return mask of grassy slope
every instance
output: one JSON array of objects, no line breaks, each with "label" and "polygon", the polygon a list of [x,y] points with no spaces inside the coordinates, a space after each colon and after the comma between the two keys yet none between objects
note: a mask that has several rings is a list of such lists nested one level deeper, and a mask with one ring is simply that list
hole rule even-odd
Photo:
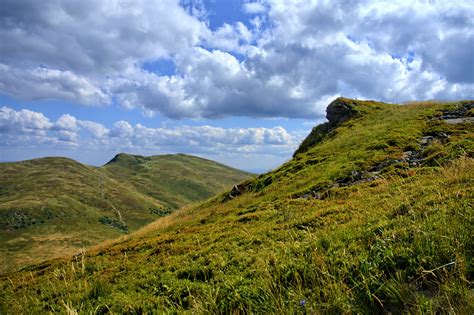
[{"label": "grassy slope", "polygon": [[[248,191],[232,199],[223,194],[196,207],[185,208],[159,220],[132,236],[72,260],[57,261],[28,269],[3,279],[0,291],[3,309],[15,312],[41,312],[52,310],[135,312],[165,309],[178,311],[217,312],[247,311],[263,313],[352,312],[442,312],[473,313],[473,237],[474,215],[472,207],[474,168],[473,125],[468,123],[453,125],[429,118],[440,114],[440,109],[453,108],[458,104],[425,104],[397,106],[371,102],[357,102],[358,116],[346,122],[324,140],[273,172],[261,176],[240,186]],[[418,151],[421,136],[443,133],[451,136],[444,143],[435,140],[420,153],[423,160],[413,165],[401,160],[404,151]],[[381,169],[374,180],[357,182],[351,185],[333,185],[337,181],[343,183],[356,172],[366,174],[377,164]],[[315,190],[322,194],[317,198],[310,197]]]},{"label": "grassy slope", "polygon": [[139,191],[162,202],[168,207],[175,209],[187,204],[204,200],[229,187],[231,183],[237,183],[251,175],[215,162],[183,154],[146,157],[124,154],[120,154],[102,168],[111,177],[130,183]]},{"label": "grassy slope", "polygon": [[[112,162],[101,168],[90,167],[66,158],[46,158],[14,163],[0,163],[0,272],[14,269],[17,266],[38,262],[58,256],[75,252],[84,247],[99,243],[107,239],[118,237],[129,231],[133,231],[151,222],[167,212],[185,204],[204,199],[248,177],[247,173],[226,167],[214,162],[194,157],[181,155],[169,155],[146,158],[121,154]],[[193,190],[180,188],[173,180],[182,181],[187,179],[193,184]],[[127,163],[122,162],[129,159],[147,161],[147,163],[133,165],[129,172]],[[213,180],[214,184],[209,186],[208,182]]]}]

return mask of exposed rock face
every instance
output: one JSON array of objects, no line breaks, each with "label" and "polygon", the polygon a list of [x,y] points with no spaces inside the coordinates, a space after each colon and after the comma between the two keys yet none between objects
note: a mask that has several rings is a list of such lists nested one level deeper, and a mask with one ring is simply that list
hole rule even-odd
[{"label": "exposed rock face", "polygon": [[357,114],[354,104],[349,100],[342,98],[338,98],[329,104],[326,110],[326,117],[328,120],[330,125],[332,125],[335,127]]},{"label": "exposed rock face", "polygon": [[308,137],[304,140],[300,146],[295,152],[293,156],[295,156],[301,153],[305,152],[311,147],[323,140],[323,138],[336,128],[342,123],[349,119],[357,114],[357,110],[355,109],[355,105],[353,101],[349,99],[342,98],[338,98],[329,104],[326,110],[326,117],[329,121],[325,123],[314,127]]}]

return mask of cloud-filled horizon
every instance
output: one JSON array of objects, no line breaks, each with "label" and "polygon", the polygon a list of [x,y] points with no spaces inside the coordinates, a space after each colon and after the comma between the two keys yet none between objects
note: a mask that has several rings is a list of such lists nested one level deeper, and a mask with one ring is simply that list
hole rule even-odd
[{"label": "cloud-filled horizon", "polygon": [[[297,132],[289,133],[283,127],[263,128],[225,128],[206,125],[192,126],[182,126],[171,128],[149,128],[139,123],[134,125],[124,120],[116,121],[110,129],[99,123],[87,120],[80,120],[69,114],[62,115],[56,121],[52,121],[41,113],[25,109],[17,111],[5,106],[0,109],[0,133],[4,134],[0,140],[0,147],[8,148],[31,147],[53,152],[58,147],[71,150],[92,151],[109,152],[100,160],[89,160],[92,165],[101,165],[111,159],[116,153],[127,152],[133,153],[137,152],[148,156],[154,152],[174,152],[194,154],[205,156],[219,156],[225,160],[225,155],[259,155],[264,157],[273,154],[277,151],[285,155],[290,155],[297,146],[303,135]],[[263,165],[256,165],[263,169]]]},{"label": "cloud-filled horizon", "polygon": [[111,1],[67,1],[3,0],[0,12],[0,135],[1,160],[15,160],[56,153],[97,164],[109,158],[110,152],[123,151],[152,154],[182,152],[210,157],[240,168],[271,168],[286,160],[315,123],[323,121],[325,108],[337,96],[399,103],[407,101],[433,99],[444,100],[473,99],[474,93],[474,7],[470,1],[396,1],[356,0],[333,1],[233,0],[223,2],[211,0]]}]

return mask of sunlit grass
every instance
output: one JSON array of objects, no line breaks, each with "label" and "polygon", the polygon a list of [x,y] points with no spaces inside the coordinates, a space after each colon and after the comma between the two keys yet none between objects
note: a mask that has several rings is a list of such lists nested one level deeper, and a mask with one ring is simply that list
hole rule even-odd
[{"label": "sunlit grass", "polygon": [[[339,127],[337,132],[278,169],[247,183],[249,191],[230,200],[221,195],[198,205],[182,209],[145,227],[130,236],[88,251],[83,255],[26,270],[3,278],[0,293],[3,308],[15,313],[56,311],[74,313],[102,312],[253,313],[449,313],[472,314],[474,310],[472,283],[474,279],[473,240],[474,213],[472,209],[474,169],[473,130],[472,125],[450,126],[430,119],[447,105],[440,104],[404,107],[360,102],[361,115]],[[331,186],[335,180],[349,176],[352,171],[369,172],[372,166],[388,160],[401,159],[404,151],[420,149],[419,138],[440,131],[450,134],[449,140],[440,146],[427,149],[419,166],[411,166],[405,161],[389,164],[379,172],[376,179],[347,186]],[[305,192],[316,187],[324,190],[323,198],[303,197]]]},{"label": "sunlit grass", "polygon": [[[13,163],[0,163],[0,273],[16,270],[26,265],[73,254],[83,248],[122,236],[127,233],[132,232],[181,206],[203,200],[237,183],[242,179],[250,177],[248,173],[229,168],[217,163],[194,157],[182,155],[168,155],[148,158],[121,154],[119,159],[100,168],[87,166],[66,158],[46,158]],[[178,178],[181,182],[186,181],[188,186],[175,182]]]}]

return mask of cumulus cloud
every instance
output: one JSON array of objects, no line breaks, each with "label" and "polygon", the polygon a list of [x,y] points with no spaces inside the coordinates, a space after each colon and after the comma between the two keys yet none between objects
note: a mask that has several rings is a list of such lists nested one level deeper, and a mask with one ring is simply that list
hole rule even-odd
[{"label": "cumulus cloud", "polygon": [[55,69],[66,69],[76,73],[96,75],[122,72],[131,67],[139,60],[146,60],[170,55],[198,43],[200,37],[206,30],[205,25],[196,18],[190,15],[175,0],[164,0],[151,2],[144,0],[132,1],[122,0],[100,1],[89,0],[81,1],[58,1],[40,2],[33,0],[18,1],[14,0],[4,0],[0,13],[0,41],[3,43],[0,48],[1,60],[9,64],[35,67],[39,64]]},{"label": "cumulus cloud", "polygon": [[232,25],[225,23],[215,31],[209,34],[207,38],[207,42],[211,47],[219,49],[225,51],[229,51],[238,53],[242,54],[246,54],[248,49],[250,48],[249,44],[251,43],[254,38],[254,34],[249,30],[245,24],[241,22],[238,22]]},{"label": "cumulus cloud", "polygon": [[[199,2],[170,0],[150,2],[144,1],[53,1],[47,2],[6,0],[2,5],[0,16],[0,91],[24,99],[60,99],[86,104],[106,104],[115,102],[127,108],[139,108],[147,115],[160,113],[171,118],[195,117],[216,118],[227,116],[318,118],[324,115],[324,100],[337,95],[397,102],[427,98],[449,99],[472,98],[474,94],[474,8],[469,0],[452,2],[428,1],[398,1],[382,2],[376,0],[344,1],[271,0],[245,1],[242,8],[252,20],[225,24],[211,31],[203,4]],[[147,62],[159,61],[164,58],[169,59],[176,68],[173,75],[161,75],[142,68]]]},{"label": "cumulus cloud", "polygon": [[[226,24],[219,28],[208,41],[215,49],[196,48],[174,55],[178,75],[166,77],[153,75],[143,76],[132,81],[141,92],[118,89],[124,103],[176,118],[183,117],[204,117],[213,118],[225,116],[284,117],[314,118],[323,116],[328,100],[338,95],[360,98],[368,98],[394,102],[418,99],[445,99],[468,98],[474,96],[474,86],[471,81],[474,71],[472,58],[474,46],[472,21],[466,18],[466,12],[473,11],[463,3],[446,5],[418,1],[415,6],[402,2],[395,2],[387,8],[374,1],[357,2],[305,1],[269,1],[264,3],[268,10],[259,11],[262,20],[270,20],[273,26],[263,32],[255,33],[256,29],[252,29],[252,40],[243,41],[237,27]],[[235,54],[244,51],[246,56],[240,61]]]},{"label": "cumulus cloud", "polygon": [[24,109],[19,111],[15,111],[12,109],[4,106],[0,110],[0,133],[21,134],[37,134],[39,135],[44,134],[44,131],[49,129],[54,125],[41,113],[35,112],[28,110]]},{"label": "cumulus cloud", "polygon": [[42,145],[48,145],[60,148],[65,146],[70,147],[86,148],[90,150],[125,151],[136,150],[134,151],[153,150],[160,152],[164,148],[166,152],[209,153],[217,154],[242,152],[258,154],[271,154],[276,147],[281,152],[291,153],[299,142],[301,135],[297,134],[291,134],[281,127],[267,128],[225,128],[209,126],[182,126],[174,128],[151,128],[138,124],[132,126],[128,121],[117,121],[110,129],[99,123],[91,121],[80,120],[69,114],[63,115],[53,123],[41,113],[25,110],[16,111],[7,107],[1,107],[0,112],[0,145],[10,145],[14,142],[16,146],[31,147]]},{"label": "cumulus cloud", "polygon": [[58,130],[77,131],[78,131],[77,121],[75,117],[68,114],[64,114],[66,115],[63,115],[58,119],[54,125],[54,128]]},{"label": "cumulus cloud", "polygon": [[41,113],[31,111],[25,109],[18,111],[12,109],[4,106],[5,107],[0,108],[0,146],[11,147],[15,147],[22,146],[26,144],[32,148],[39,146],[47,145],[60,142],[67,138],[70,139],[71,135],[67,135],[67,130],[58,130],[55,137],[50,136],[49,131],[54,128],[54,124],[50,122],[48,118]]},{"label": "cumulus cloud", "polygon": [[101,124],[96,122],[80,120],[76,122],[82,129],[89,132],[94,137],[99,139],[105,137],[109,134],[110,130]]},{"label": "cumulus cloud", "polygon": [[128,122],[122,121],[118,121],[114,126],[110,133],[111,139],[116,138],[127,139],[132,143],[138,145],[147,144],[159,146],[170,146],[185,145],[211,147],[215,147],[221,145],[240,146],[255,145],[293,145],[295,140],[283,127],[265,128],[225,128],[206,126],[208,125],[194,127],[192,126],[183,126],[179,128],[170,129],[162,128],[148,128],[140,124],[138,124],[132,127]]},{"label": "cumulus cloud", "polygon": [[90,105],[105,104],[110,102],[110,97],[96,85],[83,76],[79,76],[69,70],[63,71],[38,67],[30,69],[28,68],[17,68],[4,64],[0,64],[0,91],[11,95],[22,100],[51,99],[66,100]]}]

